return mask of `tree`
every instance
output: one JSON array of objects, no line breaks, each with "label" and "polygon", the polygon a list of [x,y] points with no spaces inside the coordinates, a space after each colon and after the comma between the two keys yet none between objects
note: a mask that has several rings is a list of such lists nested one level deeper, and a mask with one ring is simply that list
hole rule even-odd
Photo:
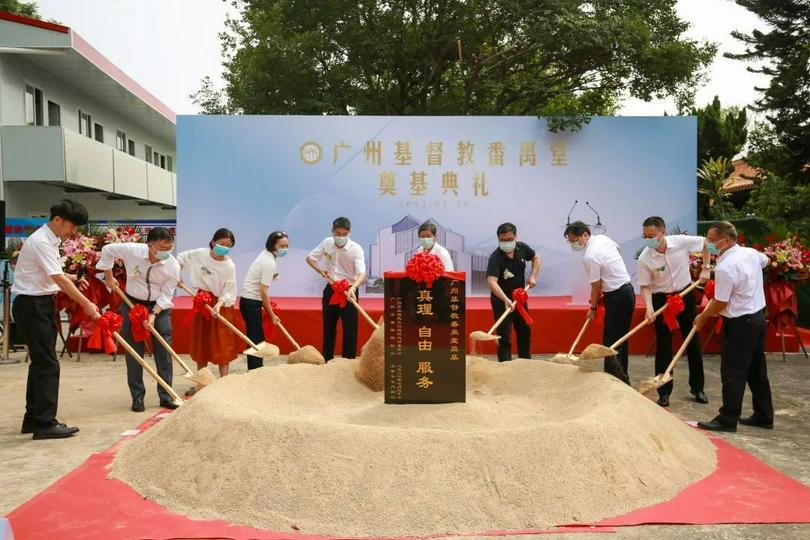
[{"label": "tree", "polygon": [[746,110],[735,107],[722,108],[719,97],[715,96],[713,102],[700,109],[695,109],[690,113],[697,116],[698,142],[698,162],[702,163],[707,159],[723,157],[732,159],[744,148],[748,135]]},{"label": "tree", "polygon": [[706,217],[710,219],[725,219],[729,205],[726,200],[729,195],[722,189],[729,175],[733,169],[733,166],[730,159],[726,157],[722,157],[715,159],[713,158],[703,161],[701,166],[698,170],[697,175],[699,180],[698,193],[706,198],[708,208]]},{"label": "tree", "polygon": [[530,115],[582,118],[589,115],[612,114],[627,94],[644,100],[674,95],[683,110],[691,106],[694,89],[716,51],[716,45],[684,38],[688,24],[677,17],[674,0],[354,0],[233,0],[241,17],[227,20],[228,31],[221,34],[225,87],[221,96],[209,83],[191,97],[207,112],[239,112],[251,114]]},{"label": "tree", "polygon": [[6,12],[35,19],[41,19],[36,2],[27,2],[16,0],[0,0],[0,11]]}]

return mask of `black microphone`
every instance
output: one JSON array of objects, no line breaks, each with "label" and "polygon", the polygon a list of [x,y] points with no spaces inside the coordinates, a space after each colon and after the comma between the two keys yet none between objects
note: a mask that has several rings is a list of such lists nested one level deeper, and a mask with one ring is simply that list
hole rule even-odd
[{"label": "black microphone", "polygon": [[566,225],[570,225],[570,217],[573,210],[578,202],[578,200],[575,200],[574,204],[569,211],[567,218],[567,222]]}]

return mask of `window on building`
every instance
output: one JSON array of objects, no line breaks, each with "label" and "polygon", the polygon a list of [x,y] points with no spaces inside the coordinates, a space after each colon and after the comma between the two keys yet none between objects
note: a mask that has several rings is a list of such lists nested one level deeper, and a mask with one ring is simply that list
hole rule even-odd
[{"label": "window on building", "polygon": [[96,122],[94,126],[95,134],[95,139],[97,142],[104,143],[104,131],[103,126],[97,123]]},{"label": "window on building", "polygon": [[160,165],[160,154],[157,152],[153,152],[153,163],[154,165],[159,167]]},{"label": "window on building", "polygon": [[150,164],[152,161],[152,153],[153,155],[152,147],[148,145],[145,145],[145,161],[149,162]]},{"label": "window on building", "polygon": [[48,120],[49,126],[61,126],[61,109],[59,105],[51,101],[48,101]]},{"label": "window on building", "polygon": [[128,151],[129,155],[134,156],[135,154],[135,142],[129,138],[128,143]]},{"label": "window on building", "polygon": [[25,91],[25,102],[26,124],[29,126],[43,126],[44,124],[43,95],[42,90],[26,84]]},{"label": "window on building", "polygon": [[92,138],[92,128],[91,117],[90,115],[79,110],[79,133],[87,137]]},{"label": "window on building", "polygon": [[166,167],[169,172],[173,172],[173,161],[171,156],[167,156],[166,159],[166,163],[167,167]]},{"label": "window on building", "polygon": [[161,155],[160,158],[160,167],[164,169],[166,169],[166,157],[165,155]]},{"label": "window on building", "polygon": [[126,133],[120,130],[117,130],[116,135],[116,149],[123,152],[126,152],[127,144],[127,138]]}]

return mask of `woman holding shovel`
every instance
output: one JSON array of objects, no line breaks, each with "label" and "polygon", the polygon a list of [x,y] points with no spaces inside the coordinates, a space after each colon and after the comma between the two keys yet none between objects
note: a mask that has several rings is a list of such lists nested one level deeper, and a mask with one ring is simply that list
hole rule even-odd
[{"label": "woman holding shovel", "polygon": [[[188,271],[191,279],[191,285],[198,290],[198,297],[204,296],[208,298],[214,310],[232,323],[236,321],[236,313],[233,307],[236,300],[236,280],[234,263],[228,256],[229,251],[235,244],[235,237],[228,228],[220,228],[214,233],[208,247],[185,251],[179,254],[177,259],[182,271]],[[207,308],[197,309],[196,303],[192,320],[189,353],[200,371],[210,363],[217,364],[221,378],[228,375],[230,362],[236,359],[242,347],[232,332],[211,315]]]},{"label": "woman holding shovel", "polygon": [[[251,265],[245,278],[240,299],[240,310],[246,326],[246,332],[249,339],[256,343],[264,342],[263,313],[267,314],[275,325],[279,320],[273,311],[269,295],[269,287],[273,280],[278,278],[277,259],[286,255],[289,245],[287,233],[280,231],[274,231],[268,236],[265,246],[265,250],[260,253]],[[247,355],[248,370],[263,367],[263,357]]]},{"label": "woman holding shovel", "polygon": [[[154,227],[149,231],[146,243],[113,243],[103,247],[97,269],[103,271],[108,288],[115,294],[118,285],[111,271],[117,258],[123,260],[127,275],[126,294],[135,307],[144,306],[132,313],[142,313],[145,319],[132,321],[130,315],[131,309],[125,301],[121,306],[123,324],[121,334],[139,355],[143,356],[145,341],[149,335],[148,326],[154,327],[167,343],[171,344],[172,336],[171,310],[173,306],[172,300],[180,275],[180,266],[171,254],[174,244],[174,236],[166,227]],[[145,388],[143,382],[143,367],[127,353],[126,359],[128,384],[132,398],[132,412],[144,412]],[[168,385],[172,385],[172,361],[168,352],[159,341],[153,339],[152,344],[158,374]],[[175,409],[179,406],[164,388],[158,386],[157,390],[160,400],[160,407]]]}]

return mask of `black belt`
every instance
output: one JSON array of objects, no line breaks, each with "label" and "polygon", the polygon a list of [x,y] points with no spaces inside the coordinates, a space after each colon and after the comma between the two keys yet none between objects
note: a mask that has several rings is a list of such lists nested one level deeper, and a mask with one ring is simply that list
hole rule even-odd
[{"label": "black belt", "polygon": [[663,295],[667,296],[673,294],[679,294],[690,287],[692,285],[688,285],[680,290],[671,292],[659,292],[653,293],[653,296],[658,295]]},{"label": "black belt", "polygon": [[605,295],[612,295],[620,292],[628,287],[632,288],[632,283],[628,282],[626,283],[620,287],[612,291],[602,293]]},{"label": "black belt", "polygon": [[138,304],[143,305],[149,308],[153,307],[156,303],[156,301],[150,301],[139,299],[133,297],[127,293],[126,294],[127,298],[134,304]]},{"label": "black belt", "polygon": [[36,295],[16,294],[15,297],[16,298],[45,299],[50,300],[54,300],[57,294],[58,293],[50,293],[42,295]]},{"label": "black belt", "polygon": [[730,322],[737,321],[747,320],[760,315],[760,314],[765,315],[766,307],[756,312],[736,317],[721,316],[723,319]]}]

